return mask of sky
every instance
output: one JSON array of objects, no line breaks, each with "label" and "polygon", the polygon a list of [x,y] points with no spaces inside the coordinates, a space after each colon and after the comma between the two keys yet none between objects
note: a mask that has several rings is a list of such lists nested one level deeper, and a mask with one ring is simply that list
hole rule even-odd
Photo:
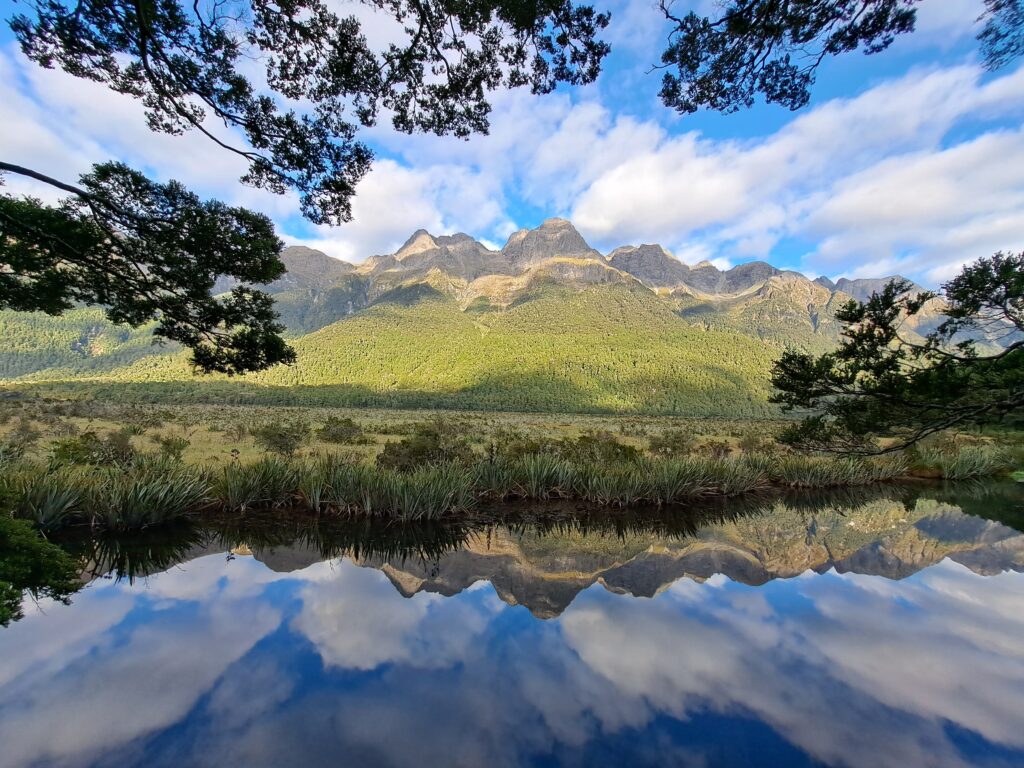
[{"label": "sky", "polygon": [[[875,277],[899,273],[935,288],[963,264],[999,250],[1024,250],[1024,64],[1019,61],[993,73],[982,68],[975,37],[983,0],[924,0],[919,7],[918,30],[879,55],[848,54],[823,65],[809,106],[796,112],[763,103],[733,115],[702,112],[681,117],[659,102],[660,74],[652,71],[669,30],[652,0],[610,0],[595,7],[611,10],[612,20],[604,36],[613,48],[598,81],[538,97],[523,89],[493,94],[490,135],[460,138],[397,134],[386,120],[360,134],[376,155],[374,166],[358,187],[352,222],[333,227],[312,225],[301,217],[294,195],[276,196],[240,184],[244,164],[195,133],[174,137],[148,131],[138,102],[58,71],[38,69],[21,55],[6,25],[0,32],[0,144],[4,158],[71,182],[94,163],[118,158],[162,181],[176,178],[200,194],[268,213],[286,244],[305,244],[351,262],[394,251],[418,228],[437,234],[465,232],[498,249],[512,232],[555,216],[570,219],[591,245],[606,253],[621,244],[660,243],[687,264],[709,259],[721,268],[757,259],[813,276]],[[7,190],[56,200],[52,190],[8,177]],[[387,40],[389,27],[369,18],[369,40]],[[677,8],[713,9],[714,0],[677,0]],[[0,0],[5,19],[21,8],[10,0]],[[335,0],[341,10],[367,13],[361,5]]]}]

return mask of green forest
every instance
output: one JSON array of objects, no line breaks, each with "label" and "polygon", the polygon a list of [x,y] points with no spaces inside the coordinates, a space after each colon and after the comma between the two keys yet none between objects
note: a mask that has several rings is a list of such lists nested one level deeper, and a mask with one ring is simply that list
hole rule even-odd
[{"label": "green forest", "polygon": [[105,325],[99,312],[81,309],[61,319],[10,313],[0,314],[0,331],[12,342],[0,356],[0,372],[31,390],[155,401],[203,402],[567,412],[638,413],[714,416],[761,417],[777,413],[767,402],[769,369],[782,348],[732,331],[710,329],[683,319],[653,293],[620,285],[594,286],[581,291],[547,284],[500,311],[478,303],[464,311],[454,299],[422,286],[394,294],[359,314],[293,340],[298,363],[240,377],[193,375],[183,353],[150,348],[145,333]]}]

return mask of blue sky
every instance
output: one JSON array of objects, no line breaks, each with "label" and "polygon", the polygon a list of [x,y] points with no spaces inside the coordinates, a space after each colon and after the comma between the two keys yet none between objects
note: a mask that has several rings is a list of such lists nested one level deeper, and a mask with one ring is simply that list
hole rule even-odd
[{"label": "blue sky", "polygon": [[[825,64],[810,106],[797,113],[764,104],[734,115],[676,115],[658,102],[659,73],[647,73],[661,51],[667,30],[652,0],[617,0],[597,6],[611,9],[612,22],[605,35],[614,49],[597,84],[536,97],[522,90],[495,94],[490,135],[467,140],[396,134],[386,122],[362,134],[378,155],[374,168],[360,186],[352,224],[317,228],[300,218],[294,197],[277,197],[239,185],[242,166],[199,136],[167,137],[148,132],[137,103],[58,72],[40,70],[22,59],[5,28],[0,35],[0,140],[6,158],[70,180],[97,161],[119,158],[162,179],[177,178],[201,193],[263,210],[274,218],[286,242],[309,244],[350,262],[394,250],[418,227],[437,234],[465,231],[496,247],[515,229],[534,226],[549,216],[568,217],[594,246],[606,252],[619,245],[657,241],[688,263],[708,258],[723,266],[759,258],[813,275],[877,276],[899,272],[933,286],[954,273],[961,264],[1000,249],[1024,249],[1024,71],[1019,62],[992,74],[979,67],[974,22],[981,11],[981,0],[922,0],[917,31],[876,57],[851,54]],[[393,31],[361,5],[338,1],[339,8],[364,16],[371,41],[386,41]],[[11,179],[8,187],[52,198],[52,192]],[[713,0],[680,0],[679,6],[712,6]],[[0,0],[6,17],[16,4]]]}]

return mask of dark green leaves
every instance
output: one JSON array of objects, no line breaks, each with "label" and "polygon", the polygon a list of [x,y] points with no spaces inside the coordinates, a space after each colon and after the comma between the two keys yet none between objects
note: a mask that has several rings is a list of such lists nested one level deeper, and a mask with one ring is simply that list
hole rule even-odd
[{"label": "dark green leaves", "polygon": [[[866,454],[901,448],[944,428],[989,424],[1024,411],[1024,255],[997,254],[965,267],[962,273],[944,286],[943,321],[924,337],[912,338],[903,331],[904,321],[938,300],[930,293],[908,293],[909,284],[896,280],[864,303],[852,301],[836,315],[846,325],[839,349],[816,358],[799,352],[788,352],[774,365],[772,381],[778,392],[771,399],[788,410],[808,410],[818,412],[787,432],[785,440],[802,448]],[[881,445],[877,438],[895,438]]]},{"label": "dark green leaves", "polygon": [[270,296],[242,286],[221,299],[211,295],[217,277],[228,276],[247,284],[271,282],[285,272],[278,255],[281,246],[267,217],[215,201],[203,201],[176,182],[158,184],[121,164],[107,162],[82,177],[76,196],[53,208],[33,199],[0,196],[0,265],[0,307],[58,314],[79,303],[103,305],[112,322],[137,326],[155,320],[154,334],[190,347],[195,365],[201,370],[234,373],[257,370],[295,359],[292,350],[283,342]]},{"label": "dark green leaves", "polygon": [[[406,38],[377,51],[370,47],[356,18],[336,15],[323,0],[254,0],[211,4],[158,0],[84,0],[70,5],[62,0],[37,0],[29,3],[35,14],[16,16],[10,23],[25,53],[43,67],[56,67],[142,100],[151,130],[175,134],[195,130],[249,162],[243,182],[277,193],[297,191],[304,216],[315,223],[337,223],[349,220],[356,185],[370,168],[371,151],[356,139],[357,128],[374,124],[381,110],[387,110],[396,129],[465,136],[488,131],[488,92],[500,87],[529,85],[537,94],[550,91],[560,82],[575,84],[593,82],[609,48],[595,37],[608,23],[608,16],[564,0],[367,0],[366,4],[401,24]],[[264,91],[247,74],[253,60],[263,65]],[[245,142],[236,142],[236,134],[214,133],[214,121],[242,134]]]},{"label": "dark green leaves", "polygon": [[[664,75],[661,96],[666,105],[685,114],[703,107],[729,113],[752,105],[758,96],[794,110],[807,105],[818,68],[826,57],[861,50],[870,55],[888,48],[898,36],[914,31],[917,0],[728,0],[717,19],[691,12],[681,17],[675,15],[670,0],[660,2],[665,16],[675,25],[668,48],[662,53],[662,65],[671,70]],[[1024,53],[1024,3],[1020,0],[985,0],[984,26],[979,38],[987,65],[993,69]]]}]

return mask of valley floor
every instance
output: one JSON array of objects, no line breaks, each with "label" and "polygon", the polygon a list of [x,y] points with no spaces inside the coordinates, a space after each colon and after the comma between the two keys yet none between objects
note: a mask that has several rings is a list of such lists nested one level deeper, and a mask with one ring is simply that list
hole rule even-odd
[{"label": "valley floor", "polygon": [[[388,442],[407,436],[418,423],[439,422],[462,434],[482,452],[490,441],[511,432],[552,439],[574,439],[585,433],[608,432],[624,444],[643,450],[652,438],[668,432],[682,432],[692,436],[694,449],[715,442],[737,447],[744,439],[771,439],[787,424],[785,420],[705,418],[658,416],[497,412],[485,411],[408,410],[371,408],[325,408],[274,406],[123,404],[117,401],[81,400],[55,401],[28,397],[0,401],[0,444],[30,439],[29,453],[43,458],[55,441],[90,430],[100,434],[130,428],[130,443],[139,451],[156,450],[155,438],[176,437],[189,441],[182,458],[199,463],[255,459],[266,452],[252,437],[251,429],[265,423],[298,421],[310,426],[310,437],[297,451],[302,456],[341,451],[372,461]],[[352,419],[363,433],[356,443],[338,444],[319,439],[318,430],[330,419]]]}]

